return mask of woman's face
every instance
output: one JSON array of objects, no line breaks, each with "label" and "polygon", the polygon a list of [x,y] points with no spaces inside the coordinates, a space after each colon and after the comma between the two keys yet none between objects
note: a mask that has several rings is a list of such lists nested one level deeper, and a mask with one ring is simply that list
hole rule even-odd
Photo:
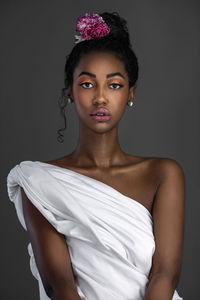
[{"label": "woman's face", "polygon": [[[68,93],[69,97],[73,99],[75,104],[76,110],[80,120],[85,126],[97,131],[102,131],[110,129],[116,125],[122,117],[128,100],[132,100],[133,98],[135,87],[129,88],[129,80],[123,63],[115,54],[107,52],[93,52],[83,55],[74,71],[73,78],[73,85],[69,88]],[[111,115],[110,119],[106,121],[94,120],[90,115],[94,109],[98,109],[99,108],[104,108],[108,110]]]}]

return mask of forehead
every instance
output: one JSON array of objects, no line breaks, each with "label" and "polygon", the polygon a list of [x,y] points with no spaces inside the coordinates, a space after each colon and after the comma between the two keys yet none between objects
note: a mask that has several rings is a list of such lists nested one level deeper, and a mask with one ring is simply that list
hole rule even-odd
[{"label": "forehead", "polygon": [[81,73],[79,72],[85,71],[93,73],[97,75],[105,75],[111,73],[119,72],[123,74],[126,80],[127,79],[128,81],[128,75],[127,75],[123,61],[114,53],[110,52],[97,51],[93,51],[83,55],[80,60],[74,71],[74,78],[75,78]]}]

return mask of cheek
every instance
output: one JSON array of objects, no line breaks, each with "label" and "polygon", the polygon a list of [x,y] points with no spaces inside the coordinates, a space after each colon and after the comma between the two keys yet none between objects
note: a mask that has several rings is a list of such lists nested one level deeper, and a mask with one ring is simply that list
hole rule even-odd
[{"label": "cheek", "polygon": [[74,103],[76,107],[77,111],[81,112],[83,109],[83,111],[89,109],[87,108],[91,107],[91,100],[90,102],[91,96],[87,91],[87,93],[84,91],[78,88],[75,88],[73,91]]},{"label": "cheek", "polygon": [[77,85],[73,87],[73,94],[76,102],[76,100],[79,100],[84,101],[89,100],[89,97],[92,97],[93,91],[92,93],[92,89],[84,89],[81,87]]},{"label": "cheek", "polygon": [[125,105],[128,98],[128,94],[127,90],[124,89],[122,90],[110,92],[108,95],[108,99],[109,99],[111,103],[112,102],[113,107],[115,107],[119,109],[119,107],[123,107]]}]

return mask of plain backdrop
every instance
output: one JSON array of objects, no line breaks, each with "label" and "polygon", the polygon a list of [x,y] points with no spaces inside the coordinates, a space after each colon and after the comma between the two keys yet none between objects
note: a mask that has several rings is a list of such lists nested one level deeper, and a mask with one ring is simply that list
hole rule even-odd
[{"label": "plain backdrop", "polygon": [[181,276],[177,289],[180,296],[187,300],[199,300],[199,290],[200,266],[199,262],[200,244],[199,233],[200,223],[199,212],[200,208],[198,183],[199,179],[199,87],[198,83],[199,51],[199,2],[192,0],[185,1],[168,0],[98,1],[63,1],[41,0],[11,1],[0,1],[0,99],[1,145],[0,149],[1,167],[0,183],[1,203],[1,256],[0,299],[24,299],[34,300],[39,299],[38,285],[29,268],[29,258],[27,247],[29,240],[28,235],[19,222],[13,203],[9,199],[7,194],[6,179],[9,170],[23,160],[32,160],[47,161],[66,155],[75,148],[78,136],[78,120],[73,104],[67,107],[67,129],[65,133],[65,141],[62,145],[57,140],[56,130],[64,126],[63,120],[59,113],[58,100],[61,90],[64,86],[64,67],[66,56],[74,45],[75,24],[77,18],[87,12],[92,13],[111,12],[116,11],[127,20],[132,44],[139,61],[139,79],[133,107],[127,107],[119,127],[119,138],[122,149],[131,155],[169,157],[178,161],[184,169],[186,180],[186,204],[184,250]]}]

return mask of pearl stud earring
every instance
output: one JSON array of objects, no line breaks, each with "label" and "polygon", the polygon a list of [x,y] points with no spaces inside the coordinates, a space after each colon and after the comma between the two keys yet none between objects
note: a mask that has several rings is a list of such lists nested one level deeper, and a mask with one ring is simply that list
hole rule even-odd
[{"label": "pearl stud earring", "polygon": [[68,96],[67,100],[68,104],[72,103],[72,101]]},{"label": "pearl stud earring", "polygon": [[133,101],[128,101],[127,105],[131,107],[133,105]]}]

